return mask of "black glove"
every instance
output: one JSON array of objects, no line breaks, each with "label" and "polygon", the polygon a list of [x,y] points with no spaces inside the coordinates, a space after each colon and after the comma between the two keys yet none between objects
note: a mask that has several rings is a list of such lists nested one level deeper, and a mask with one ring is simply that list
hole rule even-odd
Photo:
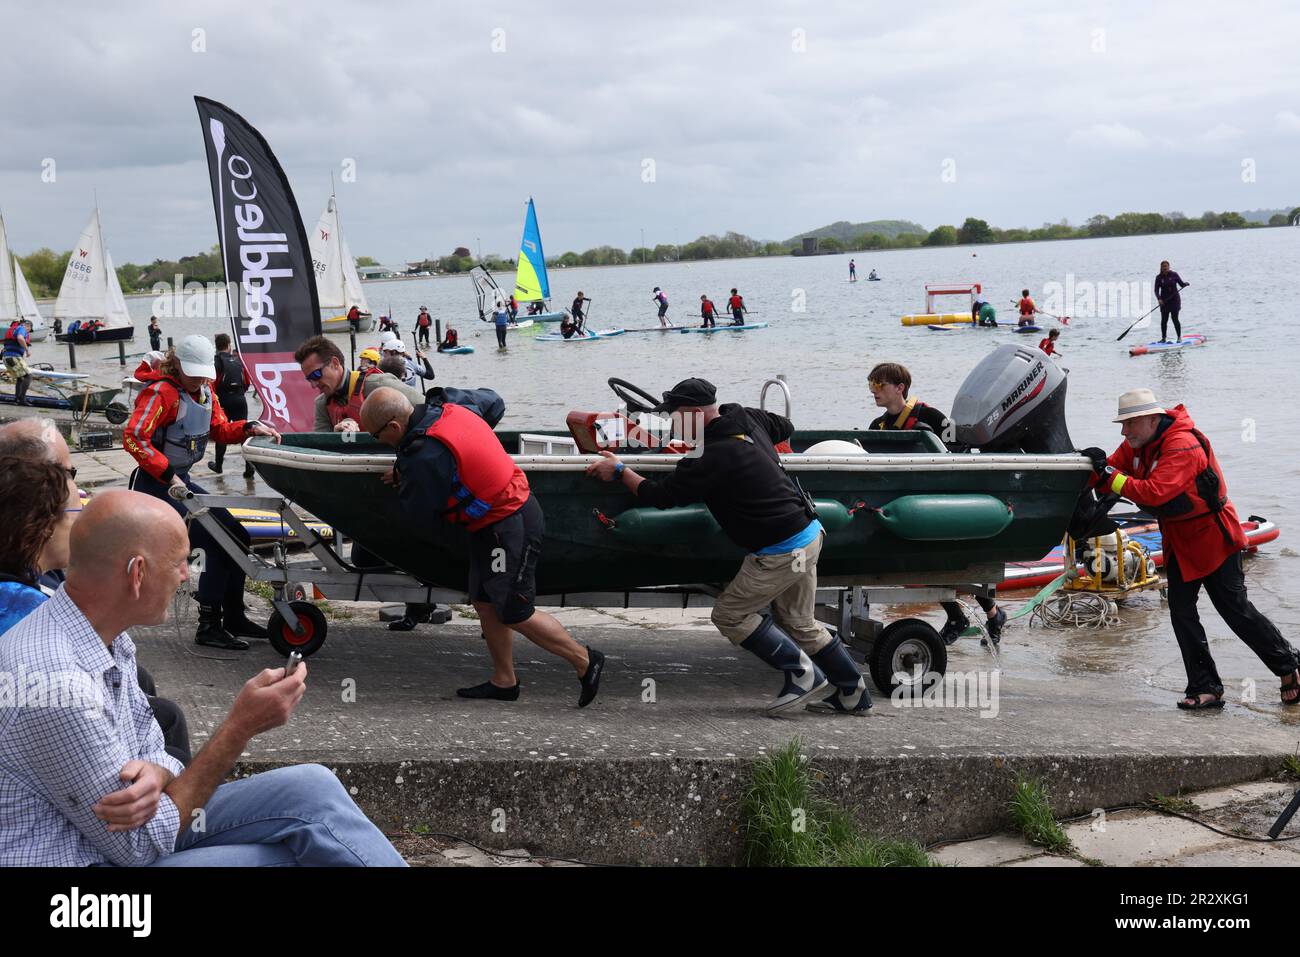
[{"label": "black glove", "polygon": [[1107,461],[1107,454],[1101,449],[1097,447],[1090,447],[1079,451],[1081,454],[1089,459],[1095,472],[1100,476],[1104,475],[1108,466]]}]

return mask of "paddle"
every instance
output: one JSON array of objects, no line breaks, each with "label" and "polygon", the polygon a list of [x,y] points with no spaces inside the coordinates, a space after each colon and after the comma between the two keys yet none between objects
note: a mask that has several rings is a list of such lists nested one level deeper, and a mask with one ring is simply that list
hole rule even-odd
[{"label": "paddle", "polygon": [[[1039,309],[1035,308],[1035,314],[1043,315],[1053,319],[1064,325],[1068,325],[1071,317],[1067,316],[1061,317]],[[1012,300],[1009,302],[1014,306],[1018,306],[1018,301]]]},{"label": "paddle", "polygon": [[1162,306],[1159,303],[1127,328],[1124,332],[1119,335],[1115,341],[1120,341],[1124,338],[1135,328]]}]

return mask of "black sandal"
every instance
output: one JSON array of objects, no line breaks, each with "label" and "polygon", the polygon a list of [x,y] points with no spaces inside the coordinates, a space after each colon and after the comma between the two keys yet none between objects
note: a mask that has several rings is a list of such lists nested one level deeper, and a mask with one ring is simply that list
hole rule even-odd
[{"label": "black sandal", "polygon": [[[1284,705],[1293,705],[1300,704],[1300,670],[1283,677],[1292,679],[1291,681],[1282,683],[1280,690],[1280,694],[1281,700]],[[1294,697],[1288,699],[1285,695],[1288,690],[1295,692]]]},{"label": "black sandal", "polygon": [[1209,701],[1202,700],[1203,696],[1211,693],[1206,692],[1193,695],[1187,695],[1176,704],[1178,708],[1184,710],[1209,710],[1222,708],[1225,704],[1222,695],[1212,696]]}]

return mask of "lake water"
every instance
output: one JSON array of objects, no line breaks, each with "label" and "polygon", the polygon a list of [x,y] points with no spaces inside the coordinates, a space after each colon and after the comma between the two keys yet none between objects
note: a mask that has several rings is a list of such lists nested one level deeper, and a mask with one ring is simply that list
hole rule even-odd
[{"label": "lake water", "polygon": [[[1283,537],[1249,565],[1252,596],[1292,641],[1300,644],[1300,606],[1290,589],[1300,531],[1300,434],[1290,402],[1300,402],[1299,349],[1287,333],[1299,295],[1295,266],[1300,260],[1300,229],[1275,229],[992,246],[928,249],[854,254],[861,280],[875,267],[884,281],[847,283],[848,255],[639,265],[628,267],[552,269],[550,279],[557,308],[581,289],[591,298],[591,328],[656,326],[651,290],[663,286],[675,321],[699,324],[699,296],[705,292],[721,306],[735,285],[766,330],[711,335],[641,334],[578,344],[535,343],[531,331],[511,333],[509,352],[498,354],[492,329],[477,319],[470,279],[458,277],[368,283],[365,289],[375,316],[393,310],[410,347],[417,307],[426,304],[437,319],[454,321],[473,356],[431,356],[440,384],[493,387],[507,400],[506,428],[562,428],[567,410],[612,408],[616,402],[605,381],[611,375],[629,380],[656,394],[686,376],[702,376],[717,384],[721,400],[756,404],[762,380],[784,373],[794,393],[794,421],[801,427],[863,427],[876,413],[866,386],[867,371],[878,361],[902,361],[913,373],[915,396],[946,411],[964,377],[988,351],[1015,334],[964,328],[944,334],[900,325],[899,315],[924,311],[925,282],[980,282],[1004,319],[1014,317],[1011,301],[1027,286],[1042,307],[1051,308],[1053,288],[1074,289],[1075,299],[1061,307],[1073,317],[1058,343],[1069,377],[1068,422],[1075,444],[1113,449],[1121,438],[1111,421],[1120,392],[1148,385],[1165,404],[1183,403],[1217,448],[1238,513],[1263,515],[1281,524]],[[1158,317],[1117,344],[1115,337],[1152,304],[1150,286],[1163,258],[1192,285],[1183,292],[1183,330],[1208,335],[1206,347],[1130,359],[1127,347],[1159,338]],[[1148,645],[1151,654],[1116,654],[1114,668],[1146,670],[1159,686],[1182,690],[1181,668],[1165,614],[1153,599],[1141,599],[1152,607],[1136,614],[1121,641]],[[1262,677],[1262,669],[1202,602],[1225,679],[1237,671]],[[117,370],[115,346],[78,349],[79,366],[111,382]],[[1123,317],[1085,305],[1098,287],[1105,308],[1120,284],[1133,284],[1139,294]],[[165,336],[229,329],[224,320],[164,319]],[[148,348],[144,329],[154,301],[136,297],[129,304],[139,332],[130,352]],[[51,343],[36,346],[37,359],[65,364],[67,352]],[[964,311],[967,301],[955,298],[938,311]],[[1049,635],[1036,642],[1039,650],[1063,639]],[[377,335],[365,335],[357,348],[377,342]]]}]

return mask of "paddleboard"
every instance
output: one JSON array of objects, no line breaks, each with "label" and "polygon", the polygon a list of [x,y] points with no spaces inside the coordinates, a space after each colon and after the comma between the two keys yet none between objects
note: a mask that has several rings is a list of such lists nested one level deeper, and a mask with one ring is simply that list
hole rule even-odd
[{"label": "paddleboard", "polygon": [[475,351],[473,346],[466,345],[448,349],[441,350],[439,354],[446,355],[456,355],[471,354]]},{"label": "paddleboard", "polygon": [[[29,393],[26,399],[36,408],[56,409],[65,410],[72,408],[66,400]],[[15,404],[15,397],[9,393],[0,393],[0,403],[9,404]]]},{"label": "paddleboard", "polygon": [[958,327],[951,325],[938,325],[932,324],[925,327],[930,330],[940,332],[948,332],[955,331]]},{"label": "paddleboard", "polygon": [[657,327],[644,327],[640,328],[626,329],[625,332],[629,334],[638,333],[664,333],[677,332],[681,331],[682,327],[678,326]]},{"label": "paddleboard", "polygon": [[763,322],[756,323],[748,323],[741,325],[721,325],[714,327],[685,327],[678,330],[683,333],[699,333],[738,332],[766,328],[769,323]]},{"label": "paddleboard", "polygon": [[1041,332],[1042,328],[1035,325],[1029,325],[1027,326],[1019,326],[1014,330],[1018,333],[1023,334],[1029,334]]},{"label": "paddleboard", "polygon": [[[1005,566],[1005,581],[998,587],[1003,590],[1042,588],[1064,571],[1063,545],[1058,545],[1040,561],[1009,563]],[[1163,567],[1162,540],[1158,524],[1145,514],[1126,516],[1122,515],[1112,516],[1128,537],[1141,543],[1148,551],[1158,567]],[[1261,545],[1275,540],[1281,532],[1274,523],[1258,516],[1251,516],[1248,520],[1240,522],[1248,543],[1247,552],[1252,552]]]},{"label": "paddleboard", "polygon": [[881,281],[880,277],[867,277],[866,281]]},{"label": "paddleboard", "polygon": [[32,376],[57,381],[76,381],[88,379],[88,374],[68,372],[53,370],[44,370],[36,368],[28,368]]},{"label": "paddleboard", "polygon": [[[273,541],[295,540],[298,536],[290,526],[282,521],[278,511],[252,508],[229,508],[230,512],[249,534],[254,543]],[[333,536],[333,529],[326,523],[308,519],[305,525],[323,538],[330,540]]]},{"label": "paddleboard", "polygon": [[584,336],[576,336],[566,339],[561,333],[551,333],[535,337],[536,341],[551,342],[561,342],[574,343],[590,341],[624,334],[626,329],[589,330]]},{"label": "paddleboard", "polygon": [[1179,341],[1173,341],[1165,343],[1155,342],[1130,348],[1129,353],[1131,357],[1144,355],[1171,350],[1194,347],[1204,345],[1207,340],[1206,336],[1199,334],[1187,334]]},{"label": "paddleboard", "polygon": [[534,324],[532,319],[527,319],[512,324],[508,324],[507,329],[510,331],[516,331],[525,329],[530,327]]}]

